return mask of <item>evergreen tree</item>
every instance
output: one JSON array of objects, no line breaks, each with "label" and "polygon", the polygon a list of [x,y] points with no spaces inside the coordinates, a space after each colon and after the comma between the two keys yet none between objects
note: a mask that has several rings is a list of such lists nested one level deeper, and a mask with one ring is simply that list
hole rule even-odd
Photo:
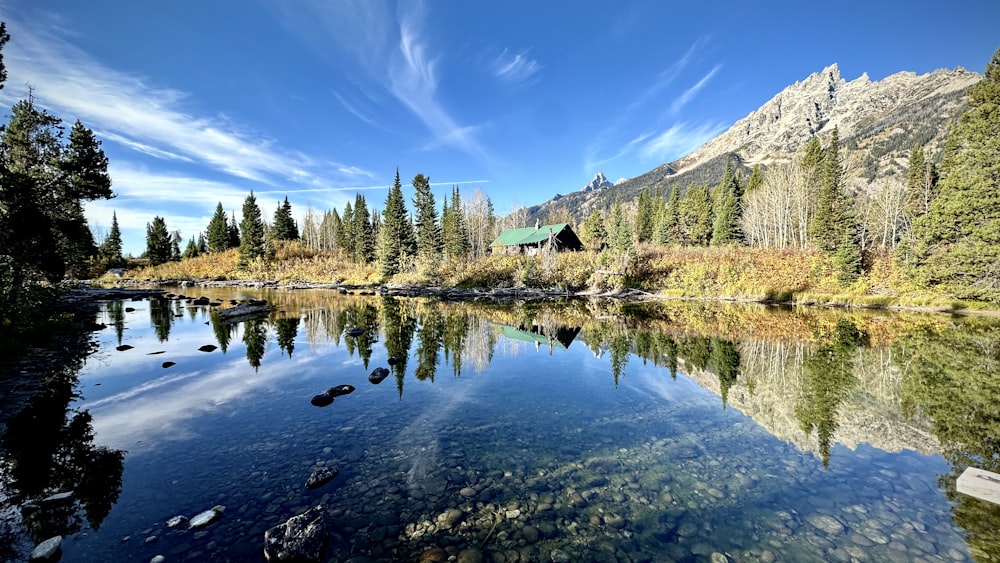
[{"label": "evergreen tree", "polygon": [[226,216],[221,202],[219,202],[207,228],[208,239],[207,242],[209,252],[214,253],[223,252],[231,247],[230,238],[230,231]]},{"label": "evergreen tree", "polygon": [[857,224],[851,202],[845,191],[843,183],[843,168],[840,160],[839,145],[839,130],[834,128],[829,146],[822,151],[823,156],[819,164],[820,176],[819,193],[814,213],[808,226],[808,232],[811,240],[821,249],[834,255],[835,262],[838,268],[838,277],[845,283],[853,282],[861,272],[861,256]]},{"label": "evergreen tree", "polygon": [[382,275],[387,278],[400,272],[403,266],[412,254],[413,229],[410,223],[401,187],[399,173],[397,168],[394,182],[388,193],[383,211],[382,232],[380,254],[380,263]]},{"label": "evergreen tree", "polygon": [[987,67],[983,79],[969,90],[968,109],[959,119],[949,134],[941,166],[941,179],[928,213],[916,220],[913,229],[914,236],[915,274],[927,284],[943,286],[957,296],[1000,301],[1000,137],[997,133],[1000,129],[1000,50],[996,51]]},{"label": "evergreen tree", "polygon": [[702,246],[707,246],[710,241],[713,229],[713,219],[712,200],[708,186],[690,186],[678,204],[679,242],[691,245]]},{"label": "evergreen tree", "polygon": [[10,38],[9,34],[6,30],[6,26],[5,22],[0,22],[0,90],[2,90],[7,77],[7,74],[5,66],[3,62],[2,51],[3,48]]},{"label": "evergreen tree", "polygon": [[156,215],[151,223],[147,223],[146,234],[146,256],[152,266],[160,265],[171,260],[171,236],[167,228],[164,218]]},{"label": "evergreen tree", "polygon": [[339,250],[347,257],[353,260],[354,254],[354,242],[355,236],[353,231],[354,223],[354,213],[352,204],[348,201],[345,205],[341,221],[338,226],[337,240]]},{"label": "evergreen tree", "polygon": [[632,230],[630,223],[626,214],[619,200],[616,198],[611,210],[609,217],[608,232],[609,245],[612,251],[619,254],[625,254],[629,252],[634,248]]},{"label": "evergreen tree", "polygon": [[446,196],[443,203],[442,220],[442,235],[445,255],[451,258],[458,258],[466,256],[470,249],[469,237],[466,225],[465,215],[458,187],[454,185],[450,207]]},{"label": "evergreen tree", "polygon": [[674,186],[666,203],[658,217],[654,232],[653,243],[660,245],[680,242],[680,190]]},{"label": "evergreen tree", "polygon": [[246,269],[252,261],[266,258],[265,235],[265,227],[260,209],[256,202],[256,199],[252,191],[245,200],[242,210],[243,219],[240,223],[240,240],[238,266],[241,269]]},{"label": "evergreen tree", "polygon": [[415,212],[415,231],[418,255],[424,258],[432,258],[440,255],[442,244],[442,237],[434,197],[430,189],[430,179],[418,173],[413,179],[412,184],[415,190],[415,196],[413,201]]},{"label": "evergreen tree", "polygon": [[375,260],[375,234],[374,229],[365,199],[361,194],[357,194],[355,202],[351,229],[354,235],[353,246],[353,254],[355,261],[362,264],[366,264]]},{"label": "evergreen tree", "polygon": [[290,204],[286,195],[283,203],[279,205],[275,212],[273,225],[269,233],[272,240],[299,240],[299,235],[298,228],[292,216]]},{"label": "evergreen tree", "polygon": [[638,200],[636,215],[636,240],[640,243],[650,241],[652,237],[654,224],[653,207],[653,199],[647,189],[640,193]]},{"label": "evergreen tree", "polygon": [[122,255],[122,250],[123,242],[121,237],[121,233],[115,212],[113,212],[112,223],[109,233],[99,249],[99,254],[105,261],[108,267],[121,267],[124,263],[124,259]]},{"label": "evergreen tree", "polygon": [[604,220],[597,208],[594,208],[583,224],[581,230],[581,241],[587,249],[597,250],[601,250],[608,244],[608,235],[604,225]]},{"label": "evergreen tree", "polygon": [[199,255],[208,253],[208,248],[206,239],[203,233],[199,233],[197,241],[197,247]]},{"label": "evergreen tree", "polygon": [[197,257],[199,254],[198,246],[194,237],[191,237],[188,242],[182,255],[182,258],[186,260]]},{"label": "evergreen tree", "polygon": [[756,191],[763,183],[763,175],[758,164],[754,164],[752,171],[746,185],[745,193],[750,193]]},{"label": "evergreen tree", "polygon": [[232,212],[228,226],[229,238],[229,248],[239,248],[241,244],[239,225],[237,221],[236,222],[235,212]]},{"label": "evergreen tree", "polygon": [[731,156],[727,159],[723,178],[715,191],[713,231],[712,230],[711,245],[716,246],[739,243],[743,240],[739,227],[742,193],[741,187],[733,170]]}]

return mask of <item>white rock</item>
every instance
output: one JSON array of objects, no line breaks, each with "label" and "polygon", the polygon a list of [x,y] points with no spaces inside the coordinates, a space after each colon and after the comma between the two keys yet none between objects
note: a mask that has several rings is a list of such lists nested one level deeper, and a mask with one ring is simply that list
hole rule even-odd
[{"label": "white rock", "polygon": [[218,505],[210,509],[202,512],[191,518],[188,524],[189,529],[195,529],[207,526],[215,522],[222,514],[226,507]]},{"label": "white rock", "polygon": [[53,559],[60,549],[62,540],[62,536],[55,536],[38,544],[32,551],[30,557],[32,561]]},{"label": "white rock", "polygon": [[181,525],[187,522],[187,517],[179,515],[169,519],[166,523],[166,528],[173,528]]}]

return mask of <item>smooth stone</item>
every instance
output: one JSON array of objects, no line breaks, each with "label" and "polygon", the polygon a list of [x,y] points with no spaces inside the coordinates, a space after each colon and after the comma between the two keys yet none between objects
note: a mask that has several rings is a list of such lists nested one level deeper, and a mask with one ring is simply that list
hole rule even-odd
[{"label": "smooth stone", "polygon": [[334,402],[334,397],[327,393],[321,393],[323,394],[318,394],[312,397],[310,401],[312,405],[319,407],[326,407]]},{"label": "smooth stone", "polygon": [[625,527],[625,519],[621,516],[615,513],[609,513],[604,516],[604,521],[607,526],[616,529],[621,529]]},{"label": "smooth stone", "polygon": [[351,385],[345,384],[332,387],[325,392],[334,397],[342,396],[347,395],[355,391],[355,387]]},{"label": "smooth stone", "polygon": [[125,351],[129,350],[133,348],[133,346],[125,344],[123,345],[117,346],[116,349],[118,351]]},{"label": "smooth stone", "polygon": [[806,517],[806,521],[816,528],[828,534],[832,535],[841,534],[844,530],[844,526],[836,519],[827,515],[817,514],[813,514]]},{"label": "smooth stone", "polygon": [[313,471],[305,484],[306,488],[313,489],[321,487],[332,480],[339,475],[339,470],[329,467],[323,467]]},{"label": "smooth stone", "polygon": [[180,515],[168,519],[165,525],[168,528],[173,528],[181,525],[187,522],[187,517]]},{"label": "smooth stone", "polygon": [[357,327],[353,327],[347,331],[347,335],[352,337],[356,337],[360,336],[364,333],[363,329]]},{"label": "smooth stone", "polygon": [[55,536],[38,544],[32,551],[30,556],[30,560],[37,561],[53,560],[56,559],[60,549],[62,540],[62,536]]},{"label": "smooth stone", "polygon": [[374,384],[378,384],[388,377],[390,373],[388,369],[383,367],[378,367],[373,370],[369,376],[369,381]]},{"label": "smooth stone", "polygon": [[469,498],[475,497],[477,493],[475,489],[471,487],[465,487],[460,490],[459,493],[462,497]]},{"label": "smooth stone", "polygon": [[166,557],[162,555],[155,555],[150,561],[149,563],[163,563],[166,561]]},{"label": "smooth stone", "polygon": [[209,344],[202,346],[198,348],[199,351],[206,352],[211,352],[217,349],[217,346]]},{"label": "smooth stone", "polygon": [[437,547],[432,547],[421,553],[418,559],[418,563],[443,563],[447,561],[449,557],[447,553],[443,548]]},{"label": "smooth stone", "polygon": [[457,525],[463,516],[462,511],[454,508],[439,515],[437,519],[439,526],[446,529],[450,529]]},{"label": "smooth stone", "polygon": [[66,492],[61,492],[53,494],[46,498],[41,501],[43,503],[56,503],[66,501],[72,499],[74,495],[72,491],[68,491]]},{"label": "smooth stone", "polygon": [[469,547],[459,552],[456,557],[456,563],[482,563],[483,559],[482,551],[474,547]]},{"label": "smooth stone", "polygon": [[389,358],[388,356],[387,363],[391,366],[397,365],[401,363],[402,363],[402,359],[398,357],[394,356],[390,356]]},{"label": "smooth stone", "polygon": [[726,555],[720,552],[713,552],[710,557],[711,563],[730,563],[730,558]]},{"label": "smooth stone", "polygon": [[530,525],[527,525],[522,528],[521,532],[526,542],[530,544],[538,541],[540,533],[538,529]]},{"label": "smooth stone", "polygon": [[208,510],[202,512],[191,518],[188,524],[188,529],[196,529],[208,526],[216,521],[222,514],[226,507],[217,504],[216,506]]},{"label": "smooth stone", "polygon": [[176,363],[171,361],[166,361],[161,364],[162,368],[168,368],[173,366],[177,364]]},{"label": "smooth stone", "polygon": [[554,563],[569,563],[572,559],[569,554],[564,551],[560,549],[556,548],[550,552],[550,560]]}]

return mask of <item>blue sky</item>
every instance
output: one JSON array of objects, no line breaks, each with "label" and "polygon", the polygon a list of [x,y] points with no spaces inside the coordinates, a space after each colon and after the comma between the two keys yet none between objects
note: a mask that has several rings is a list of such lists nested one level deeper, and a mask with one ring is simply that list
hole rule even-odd
[{"label": "blue sky", "polygon": [[7,109],[31,87],[40,103],[69,124],[78,118],[99,135],[110,161],[116,199],[87,205],[91,226],[106,230],[116,209],[128,252],[142,252],[146,223],[159,214],[186,238],[204,229],[218,201],[238,215],[244,198],[253,189],[267,219],[287,194],[298,219],[307,210],[340,209],[359,192],[379,210],[398,166],[405,185],[418,172],[430,177],[439,202],[457,184],[466,198],[477,188],[489,196],[499,214],[581,188],[599,170],[613,180],[634,176],[687,154],[792,83],[837,62],[848,81],[867,72],[874,81],[903,70],[921,73],[960,66],[981,72],[999,45],[1000,2],[961,0],[950,2],[907,1],[818,3],[780,2],[537,1],[478,2],[284,1],[234,0],[151,2],[0,0],[0,14],[13,38],[3,52],[9,76],[0,101]]}]

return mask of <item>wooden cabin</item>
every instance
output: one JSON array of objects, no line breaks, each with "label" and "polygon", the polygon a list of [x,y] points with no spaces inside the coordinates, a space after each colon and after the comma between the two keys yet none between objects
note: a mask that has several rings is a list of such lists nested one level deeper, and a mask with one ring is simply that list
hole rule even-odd
[{"label": "wooden cabin", "polygon": [[507,230],[501,233],[491,244],[491,252],[498,254],[524,254],[531,255],[549,251],[579,251],[583,249],[583,244],[569,225],[565,223],[553,224]]}]

